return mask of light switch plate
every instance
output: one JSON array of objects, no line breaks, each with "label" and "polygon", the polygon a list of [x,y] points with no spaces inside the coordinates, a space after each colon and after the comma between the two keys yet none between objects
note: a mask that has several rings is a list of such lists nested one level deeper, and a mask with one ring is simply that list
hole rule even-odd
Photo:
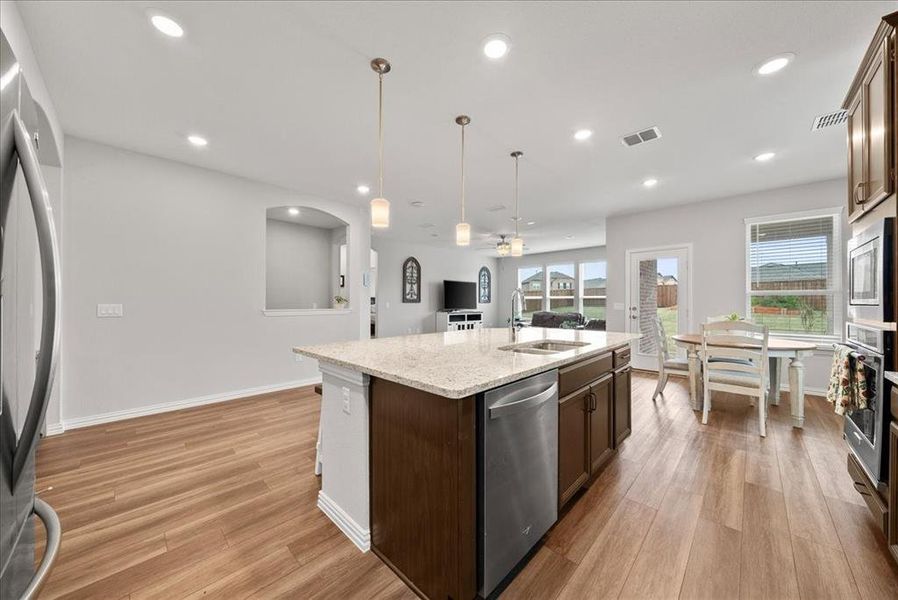
[{"label": "light switch plate", "polygon": [[97,318],[119,318],[123,317],[123,304],[97,304]]}]

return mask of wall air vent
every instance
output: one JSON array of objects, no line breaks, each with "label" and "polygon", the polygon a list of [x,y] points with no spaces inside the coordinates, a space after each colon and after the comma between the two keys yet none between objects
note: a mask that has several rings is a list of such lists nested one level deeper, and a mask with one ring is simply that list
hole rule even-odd
[{"label": "wall air vent", "polygon": [[501,204],[497,204],[492,206],[491,206],[486,210],[489,212],[498,212],[506,209],[507,208],[505,205]]},{"label": "wall air vent", "polygon": [[652,127],[640,131],[625,135],[620,139],[625,146],[633,146],[661,138],[662,136],[658,127]]},{"label": "wall air vent", "polygon": [[817,116],[814,120],[812,128],[812,131],[814,131],[844,123],[847,119],[847,110],[838,110],[829,113]]}]

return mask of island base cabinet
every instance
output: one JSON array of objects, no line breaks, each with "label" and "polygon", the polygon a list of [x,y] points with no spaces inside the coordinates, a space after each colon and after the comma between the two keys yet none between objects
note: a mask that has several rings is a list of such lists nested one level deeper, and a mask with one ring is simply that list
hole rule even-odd
[{"label": "island base cabinet", "polygon": [[590,473],[590,456],[588,440],[590,421],[589,417],[590,395],[590,388],[587,386],[559,400],[558,436],[559,440],[558,470],[559,474],[559,506],[563,506],[588,480]]},{"label": "island base cabinet", "polygon": [[372,378],[370,386],[370,499],[372,548],[394,571],[423,598],[465,600],[476,597],[476,400],[473,396],[455,400],[432,394],[385,380]]},{"label": "island base cabinet", "polygon": [[631,415],[632,411],[631,384],[632,369],[629,365],[614,372],[614,443],[615,447],[619,446],[631,433]]},{"label": "island base cabinet", "polygon": [[611,373],[604,376],[590,387],[592,398],[592,408],[590,412],[590,433],[589,437],[590,457],[590,476],[594,475],[600,471],[612,456],[614,447],[613,438],[613,381]]},{"label": "island base cabinet", "polygon": [[563,507],[589,480],[603,468],[613,455],[613,384],[612,373],[608,372],[594,382],[575,391],[559,400],[559,508]]}]

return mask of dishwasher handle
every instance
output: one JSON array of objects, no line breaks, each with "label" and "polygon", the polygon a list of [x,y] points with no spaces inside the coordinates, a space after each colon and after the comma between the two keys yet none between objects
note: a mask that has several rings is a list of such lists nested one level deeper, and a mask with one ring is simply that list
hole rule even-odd
[{"label": "dishwasher handle", "polygon": [[547,389],[535,395],[519,400],[503,404],[496,405],[489,407],[489,415],[490,419],[495,419],[514,414],[531,408],[539,405],[557,396],[558,385],[556,381]]}]

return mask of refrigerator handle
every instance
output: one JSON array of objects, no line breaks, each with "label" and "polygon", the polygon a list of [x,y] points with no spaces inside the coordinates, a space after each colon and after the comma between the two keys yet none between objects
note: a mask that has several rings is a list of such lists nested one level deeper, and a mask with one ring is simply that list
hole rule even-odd
[{"label": "refrigerator handle", "polygon": [[39,498],[34,499],[34,514],[41,519],[46,530],[47,540],[43,558],[32,579],[19,600],[33,600],[37,598],[55,561],[61,542],[61,526],[57,513],[45,502]]},{"label": "refrigerator handle", "polygon": [[15,492],[26,463],[36,447],[49,398],[58,360],[59,346],[59,310],[58,297],[60,288],[59,251],[51,205],[36,153],[27,130],[18,112],[14,110],[9,116],[11,127],[4,128],[4,134],[0,140],[0,177],[5,180],[15,175],[16,155],[21,163],[34,214],[41,265],[43,294],[41,335],[35,374],[35,381],[27,414],[13,459],[12,470],[12,490]]}]

